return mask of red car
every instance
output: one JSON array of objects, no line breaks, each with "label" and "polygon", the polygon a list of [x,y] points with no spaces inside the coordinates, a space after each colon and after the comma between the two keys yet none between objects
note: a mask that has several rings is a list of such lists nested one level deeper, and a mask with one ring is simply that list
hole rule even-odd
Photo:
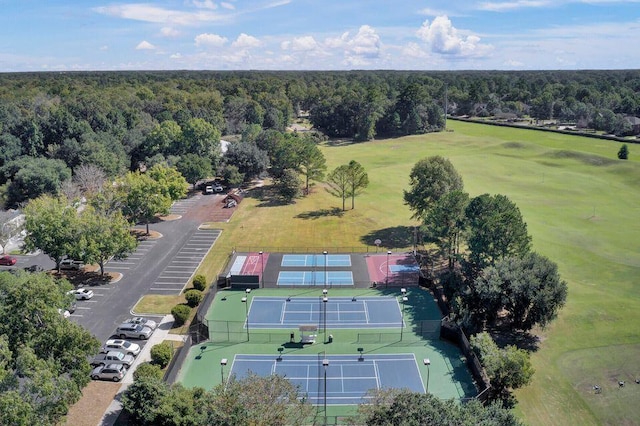
[{"label": "red car", "polygon": [[16,264],[17,262],[17,258],[10,256],[1,256],[0,259],[0,265],[11,266]]}]

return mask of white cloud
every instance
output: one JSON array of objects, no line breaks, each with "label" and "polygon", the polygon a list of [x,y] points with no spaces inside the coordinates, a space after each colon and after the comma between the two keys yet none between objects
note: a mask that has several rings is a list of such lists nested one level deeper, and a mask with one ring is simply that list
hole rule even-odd
[{"label": "white cloud", "polygon": [[231,47],[239,49],[245,49],[258,47],[262,45],[259,39],[244,33],[241,33],[238,37],[232,44]]},{"label": "white cloud", "polygon": [[173,59],[181,59],[182,57],[181,53],[177,52],[179,53],[177,53],[170,55],[170,58]]},{"label": "white cloud", "polygon": [[157,48],[152,44],[146,41],[146,40],[141,42],[136,46],[135,50],[153,50]]},{"label": "white cloud", "polygon": [[171,27],[165,27],[161,28],[161,34],[166,37],[176,37],[180,35],[181,34],[180,31],[177,30]]},{"label": "white cloud", "polygon": [[221,5],[221,7],[229,10],[235,10],[235,6],[233,4],[226,2],[222,2]]},{"label": "white cloud", "polygon": [[294,38],[293,40],[288,47],[289,47],[294,51],[309,51],[314,50],[318,48],[318,44],[312,36],[302,36],[304,37]]},{"label": "white cloud", "polygon": [[455,28],[447,16],[440,16],[435,18],[431,24],[426,20],[416,34],[419,38],[427,43],[429,47],[433,52],[443,54],[465,56],[479,56],[488,53],[492,46],[480,43],[480,38],[473,34],[465,35]]},{"label": "white cloud", "polygon": [[104,51],[110,50],[108,49],[110,48],[106,45],[104,45],[100,47],[99,50]]},{"label": "white cloud", "polygon": [[211,0],[193,0],[192,2],[194,6],[198,8],[209,9],[216,9],[217,5]]},{"label": "white cloud", "polygon": [[228,40],[227,38],[216,34],[204,33],[195,37],[195,42],[196,46],[205,46],[222,47]]},{"label": "white cloud", "polygon": [[188,12],[168,9],[147,4],[140,3],[136,4],[113,5],[94,8],[93,10],[101,14],[126,19],[165,24],[171,25],[190,26],[206,23],[222,21],[228,18],[226,15],[211,12],[206,10],[202,10],[195,12]]},{"label": "white cloud", "polygon": [[497,2],[489,2],[481,3],[477,9],[481,10],[499,12],[518,9],[525,8],[532,8],[545,7],[554,4],[553,2],[544,0],[515,0],[517,1]]},{"label": "white cloud", "polygon": [[351,65],[366,65],[372,59],[378,58],[380,54],[381,46],[380,38],[374,29],[368,25],[364,25],[359,28],[358,33],[351,38],[349,32],[345,32],[338,38],[328,38],[324,41],[324,45],[330,49],[343,49],[346,62]]}]

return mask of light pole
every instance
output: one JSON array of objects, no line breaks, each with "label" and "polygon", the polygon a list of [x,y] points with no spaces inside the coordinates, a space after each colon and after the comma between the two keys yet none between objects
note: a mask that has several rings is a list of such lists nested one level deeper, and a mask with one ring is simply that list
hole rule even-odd
[{"label": "light pole", "polygon": [[389,258],[391,254],[391,251],[387,251],[387,263],[386,283],[386,287],[388,287],[389,277],[389,272],[390,268],[389,263]]},{"label": "light pole", "polygon": [[429,378],[430,372],[429,367],[431,363],[429,358],[425,358],[423,361],[424,365],[426,365],[428,370],[427,379],[426,391],[428,394],[429,382]]},{"label": "light pole", "polygon": [[324,412],[325,426],[327,423],[327,368],[329,364],[329,360],[325,358],[322,362],[324,369]]},{"label": "light pole", "polygon": [[401,325],[400,332],[401,330],[401,335],[400,339],[402,342],[403,338],[404,320],[405,301],[406,302],[408,301],[408,299],[403,292],[402,301],[402,308]]},{"label": "light pole", "polygon": [[226,358],[224,358],[220,361],[221,369],[221,382],[224,386],[224,366],[226,366],[228,361]]},{"label": "light pole", "polygon": [[260,279],[261,287],[264,288],[264,268],[263,255],[263,251],[262,251],[259,252],[261,265],[261,275]]},{"label": "light pole", "polygon": [[249,323],[248,310],[248,303],[249,305],[248,297],[252,289],[248,288],[245,291],[246,296],[241,299],[241,301],[245,304],[246,320],[247,340],[248,342],[250,339]]},{"label": "light pole", "polygon": [[327,256],[328,252],[325,250],[324,252],[323,250],[324,260],[324,286],[326,289],[327,283]]},{"label": "light pole", "polygon": [[323,327],[324,339],[325,343],[327,341],[326,336],[326,329],[327,313],[327,309],[328,297],[324,296],[322,300],[323,301],[324,313],[324,325]]}]

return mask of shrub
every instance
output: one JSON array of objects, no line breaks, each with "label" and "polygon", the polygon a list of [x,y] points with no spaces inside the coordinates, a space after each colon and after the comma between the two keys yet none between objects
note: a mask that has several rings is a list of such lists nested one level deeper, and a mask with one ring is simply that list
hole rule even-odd
[{"label": "shrub", "polygon": [[192,289],[185,292],[185,298],[187,302],[188,306],[192,307],[193,308],[199,305],[203,297],[202,292],[199,290]]},{"label": "shrub", "polygon": [[205,276],[198,274],[200,275],[196,275],[193,279],[193,288],[200,291],[204,291],[205,290],[207,285]]},{"label": "shrub", "polygon": [[163,342],[153,346],[150,352],[151,358],[151,362],[161,368],[165,368],[169,363],[173,355],[173,349],[172,345],[168,342]]},{"label": "shrub", "polygon": [[179,304],[172,308],[171,313],[174,318],[174,326],[178,327],[183,325],[187,320],[190,314],[191,310],[189,306],[183,304]]},{"label": "shrub", "polygon": [[133,374],[134,380],[137,380],[143,378],[156,378],[161,380],[163,378],[164,374],[160,366],[153,364],[149,362],[144,362],[139,365],[136,369]]}]

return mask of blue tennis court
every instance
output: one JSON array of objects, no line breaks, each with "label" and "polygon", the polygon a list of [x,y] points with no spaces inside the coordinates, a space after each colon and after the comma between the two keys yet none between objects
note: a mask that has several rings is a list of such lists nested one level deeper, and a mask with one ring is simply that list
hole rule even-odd
[{"label": "blue tennis court", "polygon": [[327,296],[327,302],[323,302],[323,298],[294,297],[287,299],[280,297],[253,297],[248,316],[250,328],[289,328],[307,324],[320,326],[324,327],[326,314],[326,328],[399,328],[403,323],[401,308],[398,301],[395,297],[363,297],[355,298],[333,297]]},{"label": "blue tennis court", "polygon": [[283,255],[281,265],[283,267],[351,267],[351,259],[350,255],[322,254],[301,255],[297,254],[291,254],[287,255]]},{"label": "blue tennis court", "polygon": [[354,405],[366,402],[368,389],[377,388],[407,388],[414,392],[424,393],[425,389],[414,354],[393,354],[355,355],[285,355],[280,358],[272,355],[235,355],[230,374],[234,374],[236,378],[242,379],[252,372],[260,376],[268,376],[274,374],[282,375],[298,386],[302,394],[306,394],[312,404],[319,405],[324,404],[325,390],[325,367],[322,360],[327,360],[326,373],[326,401],[328,405]]},{"label": "blue tennis court", "polygon": [[311,286],[315,285],[320,286],[341,286],[354,285],[353,276],[352,271],[327,271],[325,276],[325,271],[280,271],[278,275],[277,285],[282,286]]}]

